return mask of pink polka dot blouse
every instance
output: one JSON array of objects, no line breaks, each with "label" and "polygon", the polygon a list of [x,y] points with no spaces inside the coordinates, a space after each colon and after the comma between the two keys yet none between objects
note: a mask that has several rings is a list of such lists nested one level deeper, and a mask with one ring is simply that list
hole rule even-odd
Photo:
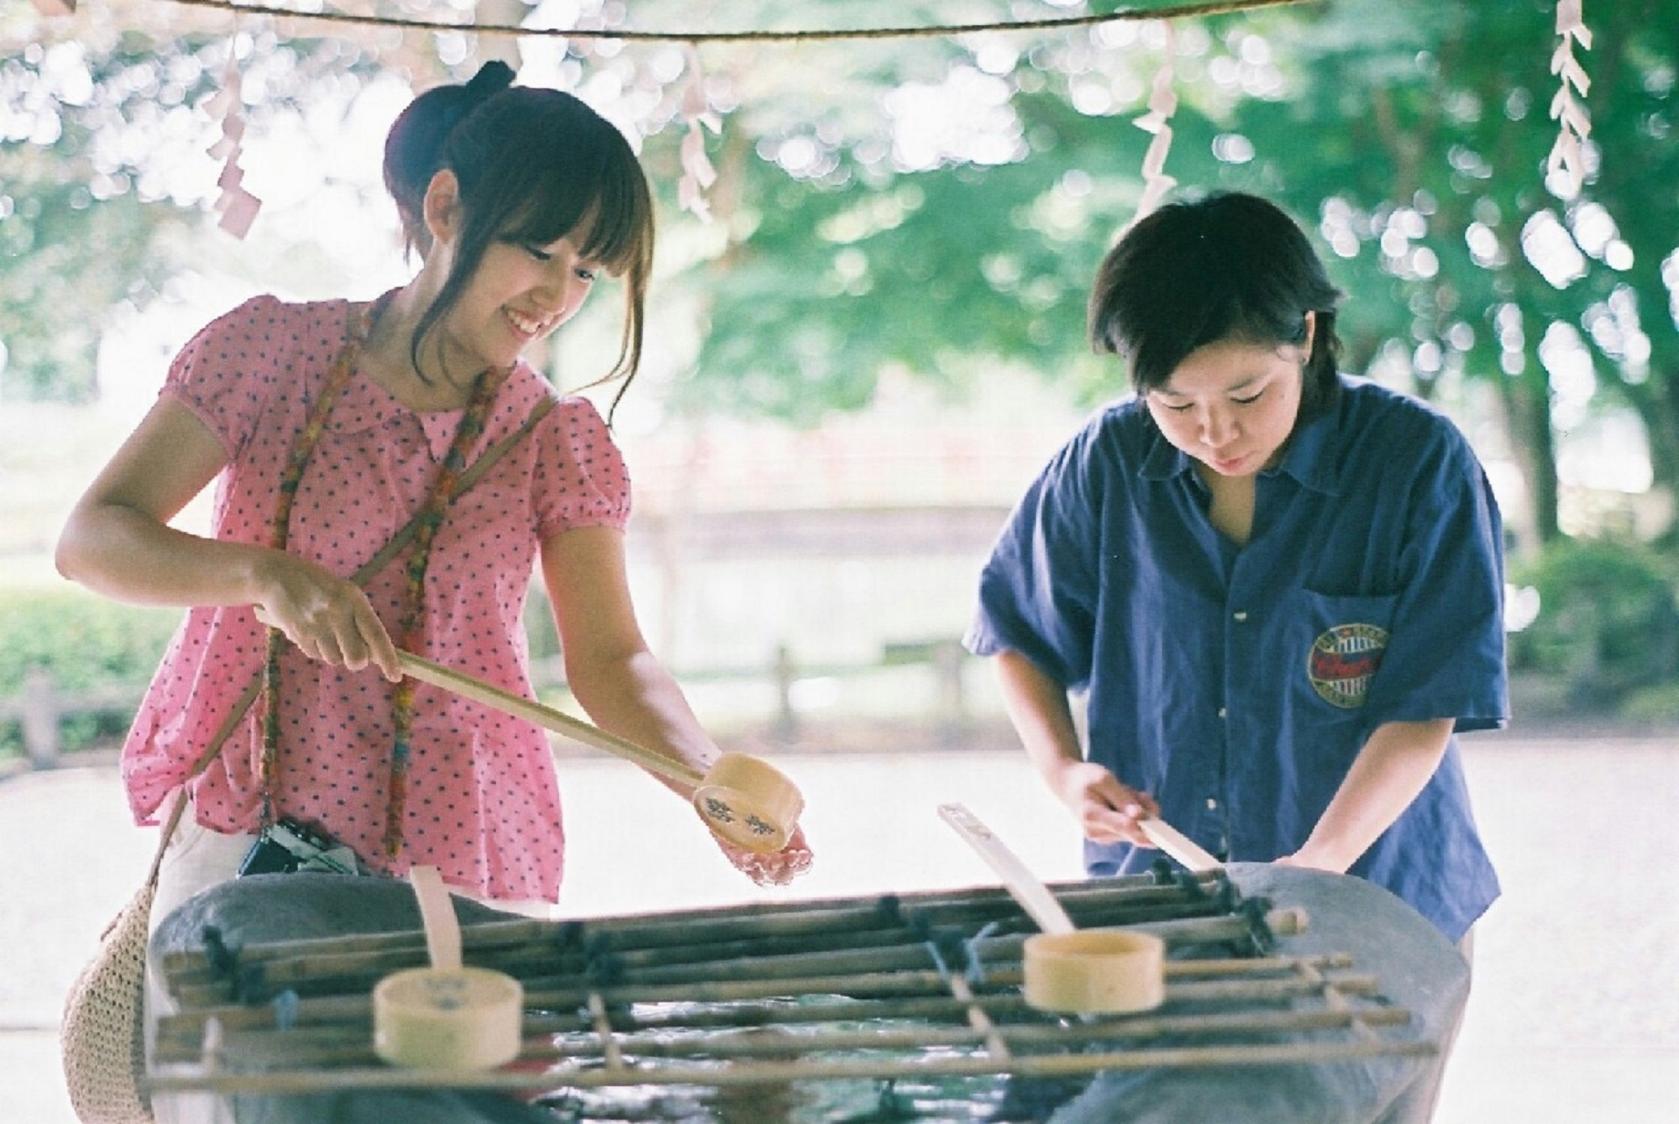
[{"label": "pink polka dot blouse", "polygon": [[[288,647],[282,657],[277,813],[317,825],[352,847],[374,869],[401,876],[412,863],[434,864],[450,883],[491,899],[556,901],[563,868],[564,839],[553,759],[543,730],[423,683],[417,689],[402,852],[387,862],[381,848],[392,743],[392,686],[373,668],[355,673],[321,664]],[[467,493],[457,498],[434,541],[425,587],[424,652],[428,657],[529,697],[528,653],[521,617],[541,542],[584,525],[623,528],[629,515],[629,480],[599,412],[584,398],[564,398]],[[224,540],[268,545],[283,465],[309,408],[346,339],[352,308],[344,301],[293,304],[258,296],[209,324],[175,358],[162,393],[189,407],[223,444],[228,460],[214,493],[214,534]],[[423,504],[463,411],[415,412],[359,372],[343,393],[301,482],[291,519],[290,551],[347,577],[379,551]],[[169,793],[180,784],[264,661],[264,634],[249,606],[191,609],[170,643],[123,748],[122,771],[135,822],[152,823]],[[225,834],[259,829],[260,700],[192,788],[198,822]],[[522,362],[502,386],[468,462],[521,425],[539,401],[558,392]],[[394,628],[403,591],[404,550],[364,586],[382,621]]]}]

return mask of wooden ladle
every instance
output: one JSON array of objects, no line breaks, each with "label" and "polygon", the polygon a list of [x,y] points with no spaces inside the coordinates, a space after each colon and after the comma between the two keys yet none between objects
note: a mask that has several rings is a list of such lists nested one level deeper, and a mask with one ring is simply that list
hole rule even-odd
[{"label": "wooden ladle", "polygon": [[518,980],[504,973],[480,967],[462,966],[461,936],[449,896],[436,867],[415,864],[408,873],[420,907],[430,962],[428,967],[401,970],[382,977],[372,992],[375,1053],[392,1064],[425,1069],[473,1070],[497,1067],[513,1060],[520,1051],[523,990]]},{"label": "wooden ladle", "polygon": [[536,724],[589,746],[613,753],[657,774],[694,787],[692,803],[711,831],[734,844],[758,853],[773,853],[786,847],[803,807],[803,797],[793,782],[773,766],[750,755],[732,752],[721,755],[703,775],[689,766],[550,707],[535,702],[448,667],[404,651],[397,652],[404,674]]},{"label": "wooden ladle", "polygon": [[[565,713],[406,651],[397,652],[402,673],[579,742],[617,755],[659,775],[694,788],[692,804],[712,832],[731,843],[756,853],[773,853],[785,848],[805,804],[797,786],[779,770],[752,755],[732,752],[722,754],[705,773]],[[270,623],[259,607],[256,617],[265,625]]]},{"label": "wooden ladle", "polygon": [[1156,935],[1120,929],[1078,931],[1056,898],[982,821],[961,803],[941,804],[938,814],[969,843],[1002,879],[1005,887],[1043,932],[1027,938],[1023,946],[1024,998],[1035,1009],[1074,1014],[1107,1014],[1150,1010],[1164,1000],[1164,941]]},{"label": "wooden ladle", "polygon": [[1137,821],[1139,828],[1154,846],[1195,874],[1208,873],[1223,869],[1223,864],[1216,858],[1193,841],[1159,818],[1144,818]]}]

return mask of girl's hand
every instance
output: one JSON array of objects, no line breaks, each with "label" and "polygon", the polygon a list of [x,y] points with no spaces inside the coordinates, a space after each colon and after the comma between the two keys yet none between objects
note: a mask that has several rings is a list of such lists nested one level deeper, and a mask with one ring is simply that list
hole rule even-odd
[{"label": "girl's hand", "polygon": [[807,872],[813,863],[813,854],[806,841],[801,828],[795,828],[786,846],[778,852],[766,853],[753,852],[713,835],[718,845],[731,864],[746,874],[759,886],[788,885],[794,878]]},{"label": "girl's hand", "polygon": [[262,593],[256,604],[260,621],[280,629],[305,655],[323,662],[356,671],[375,664],[386,678],[394,682],[402,678],[396,647],[363,591],[353,583],[297,557],[277,552],[262,565],[258,580]]},{"label": "girl's hand", "polygon": [[1159,806],[1150,795],[1126,786],[1107,768],[1092,762],[1070,762],[1059,773],[1053,786],[1057,795],[1074,813],[1086,838],[1098,843],[1126,842],[1145,847],[1153,846],[1137,825],[1140,819],[1160,816]]}]

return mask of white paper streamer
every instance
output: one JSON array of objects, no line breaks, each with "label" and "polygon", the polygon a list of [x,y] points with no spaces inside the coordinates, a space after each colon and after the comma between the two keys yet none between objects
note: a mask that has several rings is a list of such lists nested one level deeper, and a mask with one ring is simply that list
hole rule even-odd
[{"label": "white paper streamer", "polygon": [[704,193],[716,180],[717,174],[706,153],[703,126],[715,133],[720,132],[721,118],[709,109],[704,90],[704,76],[697,48],[690,42],[685,48],[688,81],[683,94],[682,115],[687,124],[687,131],[680,145],[680,161],[683,171],[678,187],[679,205],[707,222],[711,219],[710,205]]},{"label": "white paper streamer", "polygon": [[241,187],[224,193],[217,205],[223,214],[218,225],[226,232],[239,239],[244,240],[261,205],[261,200]]},{"label": "white paper streamer", "polygon": [[204,104],[212,116],[221,115],[221,137],[206,150],[211,157],[226,161],[217,182],[221,192],[214,206],[221,216],[218,226],[234,237],[243,240],[262,205],[261,200],[242,186],[243,172],[238,163],[245,126],[242,114],[241,84],[234,48],[230,42],[228,61],[221,88]]},{"label": "white paper streamer", "polygon": [[1547,178],[1561,173],[1570,196],[1578,194],[1583,187],[1585,175],[1582,143],[1591,132],[1589,113],[1577,98],[1585,98],[1591,82],[1572,52],[1576,43],[1583,49],[1590,49],[1593,37],[1583,21],[1582,0],[1558,0],[1556,30],[1559,40],[1550,60],[1550,71],[1559,77],[1559,86],[1550,106],[1549,115],[1559,123],[1558,135],[1546,163]]},{"label": "white paper streamer", "polygon": [[1154,209],[1177,183],[1174,177],[1165,174],[1164,167],[1173,135],[1169,122],[1179,103],[1174,89],[1176,36],[1171,22],[1164,23],[1165,41],[1163,62],[1155,73],[1147,105],[1149,112],[1136,119],[1132,124],[1154,135],[1145,153],[1142,165],[1144,189],[1131,223],[1135,223]]}]

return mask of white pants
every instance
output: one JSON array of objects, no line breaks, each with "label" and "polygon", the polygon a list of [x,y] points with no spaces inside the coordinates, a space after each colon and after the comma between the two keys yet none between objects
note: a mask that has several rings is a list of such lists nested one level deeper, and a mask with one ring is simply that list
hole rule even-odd
[{"label": "white pants", "polygon": [[[256,838],[250,834],[223,834],[201,826],[193,818],[191,806],[181,820],[160,864],[158,883],[149,920],[148,940],[159,924],[178,906],[205,890],[233,879]],[[153,1098],[153,1111],[157,1124],[234,1124],[228,1100],[205,1092],[159,1094]],[[177,1012],[178,1006],[166,991],[160,965],[153,963],[148,952],[145,986],[145,1033],[148,1058],[152,1052],[159,1018]],[[455,894],[501,910],[545,920],[553,918],[556,906],[544,901],[494,901],[452,890]]]}]

